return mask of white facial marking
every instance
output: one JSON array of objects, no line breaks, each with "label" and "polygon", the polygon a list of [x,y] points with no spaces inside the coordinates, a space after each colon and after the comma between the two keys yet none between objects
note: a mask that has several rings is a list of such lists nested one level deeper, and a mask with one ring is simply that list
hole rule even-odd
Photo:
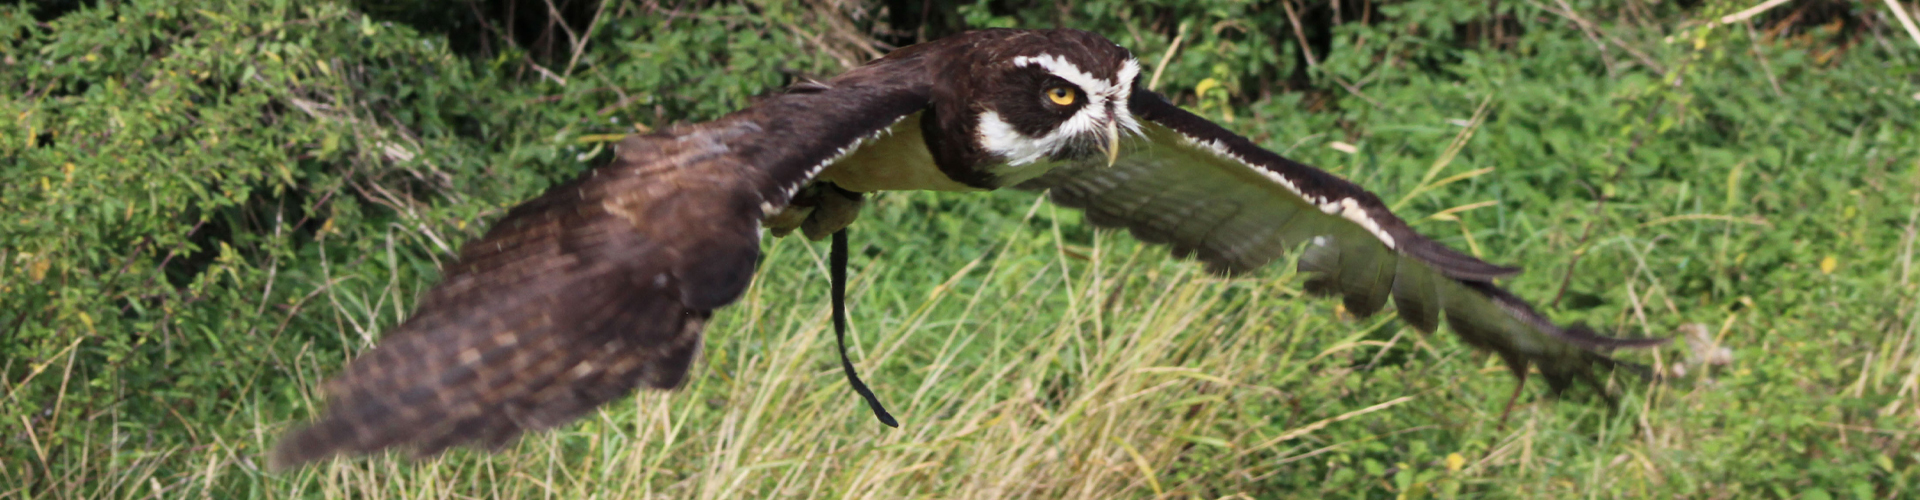
[{"label": "white facial marking", "polygon": [[[1085,95],[1086,101],[1079,110],[1054,130],[1041,137],[1029,137],[1016,130],[995,111],[982,112],[977,132],[984,149],[1007,159],[1007,167],[1017,167],[1034,163],[1063,148],[1078,137],[1103,136],[1108,121],[1115,122],[1124,134],[1140,134],[1140,126],[1126,105],[1131,94],[1132,84],[1141,69],[1136,59],[1128,58],[1112,80],[1096,78],[1064,58],[1049,54],[1035,56],[1018,56],[1011,62],[1018,67],[1037,66],[1074,85]],[[996,168],[995,173],[1005,181],[1018,182],[1016,177],[1037,175],[1041,172],[1025,172],[1023,168],[1004,171]]]},{"label": "white facial marking", "polygon": [[[1051,150],[1053,145],[1044,139],[1034,140],[1025,136],[1016,130],[995,111],[986,111],[981,114],[978,132],[988,150],[1008,158],[1009,163],[1017,165],[1033,162]],[[1060,133],[1057,131],[1048,138]]]}]

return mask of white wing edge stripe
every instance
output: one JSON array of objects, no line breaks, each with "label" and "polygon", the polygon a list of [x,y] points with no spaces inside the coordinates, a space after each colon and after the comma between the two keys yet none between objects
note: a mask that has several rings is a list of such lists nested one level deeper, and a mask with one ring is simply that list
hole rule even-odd
[{"label": "white wing edge stripe", "polygon": [[[892,123],[874,132],[858,138],[848,144],[836,149],[835,153],[807,170],[806,174],[798,181],[782,188],[782,201],[790,201],[793,195],[802,187],[813,180],[821,171],[856,151],[865,143],[891,134],[894,127],[909,117],[915,116],[919,113],[911,113],[895,119]],[[775,206],[772,201],[763,199],[760,206],[762,219],[771,215],[780,208]]]},{"label": "white wing edge stripe", "polygon": [[1369,216],[1358,200],[1350,197],[1330,200],[1303,192],[1294,182],[1277,172],[1260,167],[1232,153],[1218,140],[1200,140],[1175,131],[1189,144],[1210,152],[1219,157],[1237,162],[1271,180],[1330,215],[1338,215],[1355,223],[1375,236],[1390,250],[1397,249],[1395,238],[1384,231],[1378,222]]}]

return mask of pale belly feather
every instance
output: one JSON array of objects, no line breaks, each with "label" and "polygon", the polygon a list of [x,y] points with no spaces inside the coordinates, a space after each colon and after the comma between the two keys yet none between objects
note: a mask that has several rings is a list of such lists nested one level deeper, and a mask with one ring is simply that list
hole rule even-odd
[{"label": "pale belly feather", "polygon": [[883,137],[867,142],[850,154],[829,166],[816,176],[816,180],[830,182],[843,189],[858,192],[893,190],[977,191],[981,190],[955,181],[938,168],[925,144],[920,125],[920,114],[916,113],[900,121]]}]

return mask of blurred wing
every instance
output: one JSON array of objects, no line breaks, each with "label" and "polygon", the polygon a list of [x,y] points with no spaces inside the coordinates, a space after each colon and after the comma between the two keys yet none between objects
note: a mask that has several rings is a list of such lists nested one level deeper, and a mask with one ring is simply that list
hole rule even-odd
[{"label": "blurred wing", "polygon": [[1598,383],[1593,368],[1616,365],[1602,353],[1613,348],[1657,345],[1665,339],[1618,339],[1601,336],[1583,328],[1558,326],[1536,312],[1529,304],[1492,283],[1494,278],[1518,273],[1519,269],[1494,265],[1456,251],[1413,231],[1373,194],[1336,176],[1282,157],[1170,103],[1157,94],[1137,90],[1128,106],[1143,125],[1141,135],[1123,146],[1125,154],[1115,165],[1075,164],[1059,167],[1020,186],[1026,189],[1048,189],[1055,203],[1085,210],[1088,221],[1099,226],[1127,228],[1142,241],[1170,245],[1176,257],[1197,257],[1216,273],[1248,272],[1277,259],[1290,249],[1303,248],[1298,270],[1311,274],[1306,289],[1320,295],[1341,295],[1347,309],[1360,317],[1377,313],[1392,297],[1401,318],[1422,331],[1433,332],[1443,316],[1466,343],[1499,354],[1518,377],[1523,377],[1529,365],[1537,366],[1557,392],[1577,379]]},{"label": "blurred wing", "polygon": [[624,141],[614,162],[513,209],[481,239],[469,243],[409,318],[327,384],[328,408],[315,423],[284,438],[274,456],[277,465],[290,466],[342,453],[359,454],[405,445],[424,458],[465,442],[496,448],[523,432],[561,425],[640,386],[676,388],[685,378],[711,310],[733,302],[749,283],[757,256],[761,218],[785,206],[795,190],[829,164],[926,105],[929,85],[916,52],[903,52],[824,83],[813,82],[718,120]]}]

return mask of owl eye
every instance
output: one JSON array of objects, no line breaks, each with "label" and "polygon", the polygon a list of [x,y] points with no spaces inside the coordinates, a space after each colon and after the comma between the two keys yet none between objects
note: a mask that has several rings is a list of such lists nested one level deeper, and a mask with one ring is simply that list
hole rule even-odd
[{"label": "owl eye", "polygon": [[1045,92],[1049,100],[1056,105],[1065,106],[1073,104],[1077,98],[1077,94],[1073,88],[1061,86],[1049,88]]}]

